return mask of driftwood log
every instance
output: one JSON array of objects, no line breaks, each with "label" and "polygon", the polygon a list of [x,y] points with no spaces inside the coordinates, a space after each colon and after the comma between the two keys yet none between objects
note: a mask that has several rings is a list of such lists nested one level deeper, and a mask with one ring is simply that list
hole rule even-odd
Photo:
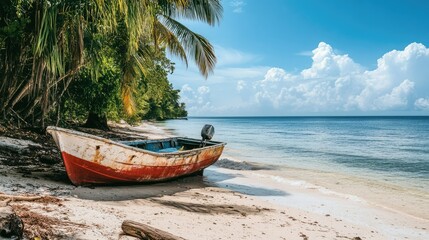
[{"label": "driftwood log", "polygon": [[9,205],[8,207],[6,202],[1,202],[2,205],[7,205],[5,206],[0,206],[0,239],[8,238],[15,239],[22,239],[24,225],[21,219],[15,214],[10,206]]},{"label": "driftwood log", "polygon": [[8,203],[10,201],[33,201],[38,200],[44,197],[40,196],[24,196],[16,195],[0,194],[0,199],[6,199],[6,203]]},{"label": "driftwood log", "polygon": [[145,240],[184,240],[184,238],[179,237],[159,229],[152,227],[148,225],[129,220],[125,220],[122,224],[122,229],[126,235],[128,235],[136,237]]}]

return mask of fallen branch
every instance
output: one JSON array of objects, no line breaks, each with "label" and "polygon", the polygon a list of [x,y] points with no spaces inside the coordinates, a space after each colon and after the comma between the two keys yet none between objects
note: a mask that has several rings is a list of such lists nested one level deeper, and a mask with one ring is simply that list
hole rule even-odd
[{"label": "fallen branch", "polygon": [[162,230],[152,227],[148,225],[136,222],[135,221],[125,220],[122,224],[122,229],[125,233],[125,234],[146,240],[183,240],[185,239],[171,234]]},{"label": "fallen branch", "polygon": [[5,199],[11,201],[33,201],[38,200],[44,197],[40,196],[26,196],[14,195],[0,194],[0,199]]}]

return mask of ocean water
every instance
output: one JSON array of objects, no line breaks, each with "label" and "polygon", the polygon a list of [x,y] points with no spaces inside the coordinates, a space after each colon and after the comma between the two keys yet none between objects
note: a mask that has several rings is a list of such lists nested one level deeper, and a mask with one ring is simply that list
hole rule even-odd
[{"label": "ocean water", "polygon": [[239,160],[274,165],[280,167],[288,167],[344,173],[367,178],[372,178],[417,188],[429,190],[429,117],[197,117],[186,120],[172,120],[161,122],[162,126],[173,131],[176,135],[196,138],[200,138],[200,131],[204,124],[212,124],[215,128],[215,134],[213,140],[227,142],[224,154]]}]

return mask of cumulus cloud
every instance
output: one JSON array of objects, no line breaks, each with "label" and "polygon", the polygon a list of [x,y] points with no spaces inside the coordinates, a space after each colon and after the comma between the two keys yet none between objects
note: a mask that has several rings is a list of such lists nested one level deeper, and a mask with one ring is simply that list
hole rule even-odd
[{"label": "cumulus cloud", "polygon": [[[409,113],[429,112],[429,49],[422,44],[416,43],[411,43],[403,49],[390,51],[379,58],[375,68],[369,69],[355,62],[349,55],[340,53],[328,44],[321,42],[311,53],[312,62],[309,67],[300,71],[289,72],[283,68],[262,66],[240,67],[220,66],[210,78],[205,83],[195,70],[195,78],[185,74],[181,75],[176,73],[177,82],[185,81],[189,84],[183,85],[181,92],[182,101],[186,103],[190,115],[236,115],[245,114],[249,115],[322,114],[382,114],[387,111],[390,115],[398,110]],[[229,65],[239,64],[255,60],[253,56],[236,51],[228,51],[224,48],[223,61]]]},{"label": "cumulus cloud", "polygon": [[302,77],[306,79],[311,78],[335,77],[339,76],[343,76],[351,74],[355,72],[360,72],[362,68],[358,64],[354,63],[352,59],[347,55],[339,55],[335,54],[331,46],[321,41],[316,49],[312,51],[313,55],[312,58],[313,62],[311,68],[303,70],[301,73]]},{"label": "cumulus cloud", "polygon": [[429,90],[429,49],[418,43],[412,43],[403,50],[394,50],[383,55],[377,62],[377,68],[373,70],[367,70],[362,66],[356,63],[347,55],[337,54],[329,44],[322,42],[312,52],[312,64],[310,68],[302,70],[299,74],[291,74],[280,68],[271,68],[266,73],[264,79],[255,82],[254,87],[255,102],[261,106],[268,105],[281,110],[292,112],[306,111],[311,112],[368,111],[429,109],[429,100],[426,95]]},{"label": "cumulus cloud", "polygon": [[410,80],[405,80],[398,86],[393,88],[391,92],[379,97],[375,100],[375,105],[376,105],[378,109],[382,109],[383,110],[385,109],[404,108],[407,106],[408,102],[408,97],[410,93],[414,90],[414,82],[408,81]]}]

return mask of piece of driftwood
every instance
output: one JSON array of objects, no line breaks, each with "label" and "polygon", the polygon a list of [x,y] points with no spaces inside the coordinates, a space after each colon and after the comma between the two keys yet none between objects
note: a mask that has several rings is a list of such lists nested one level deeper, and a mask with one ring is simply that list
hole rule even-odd
[{"label": "piece of driftwood", "polygon": [[125,220],[122,224],[122,229],[125,233],[125,234],[139,238],[145,240],[184,240],[184,238],[179,237],[159,229],[152,227],[148,225],[129,220]]},{"label": "piece of driftwood", "polygon": [[0,202],[6,206],[0,206],[0,239],[8,238],[13,239],[22,239],[24,225],[20,217],[19,217],[15,214],[10,206],[7,206],[7,201]]},{"label": "piece of driftwood", "polygon": [[38,200],[42,198],[42,196],[26,196],[14,195],[0,194],[0,199],[4,199],[12,201],[33,201]]}]

